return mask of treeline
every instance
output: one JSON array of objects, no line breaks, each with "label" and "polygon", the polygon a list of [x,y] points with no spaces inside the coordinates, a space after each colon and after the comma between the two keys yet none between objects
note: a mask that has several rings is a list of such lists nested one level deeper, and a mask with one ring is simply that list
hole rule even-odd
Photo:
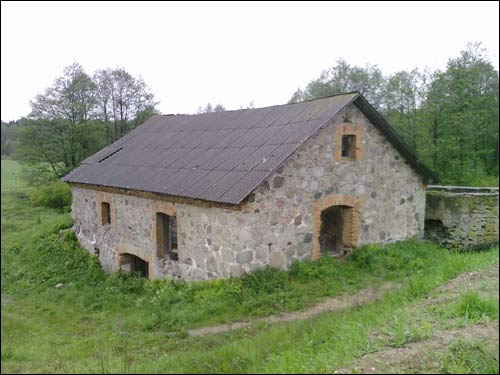
[{"label": "treeline", "polygon": [[[376,65],[352,66],[342,59],[307,85],[305,89],[296,91],[289,102],[294,102],[358,90],[381,112],[416,153],[438,176],[442,184],[479,185],[498,185],[499,160],[499,75],[479,44],[470,44],[458,57],[450,59],[445,70],[432,72],[417,70],[397,72],[386,77]],[[29,116],[18,121],[1,124],[1,152],[31,164],[41,170],[60,176],[79,165],[82,160],[119,138],[158,112],[153,95],[141,78],[136,78],[121,68],[99,70],[90,77],[79,64],[75,63],[65,69],[50,87],[31,101],[31,112]],[[226,110],[220,103],[213,107],[209,102],[205,107],[199,107],[198,113],[216,112]],[[254,108],[253,101],[246,108]]]},{"label": "treeline", "polygon": [[352,66],[342,59],[336,65],[322,72],[320,76],[309,83],[304,90],[297,90],[289,102],[295,102],[352,91],[359,91],[378,109],[424,162],[437,174],[442,184],[483,185],[498,185],[499,161],[499,74],[485,55],[484,49],[478,44],[470,44],[458,57],[449,59],[446,69],[433,72],[417,70],[401,71],[386,77],[376,65]]},{"label": "treeline", "polygon": [[87,157],[126,134],[131,129],[137,126],[153,115],[157,113],[154,97],[143,80],[132,76],[122,68],[98,70],[90,77],[79,63],[75,63],[64,69],[62,76],[55,79],[54,83],[30,102],[31,112],[28,117],[10,124],[2,123],[2,154],[13,155],[18,159],[36,166],[40,172],[47,171],[57,176],[61,176],[77,166]]}]

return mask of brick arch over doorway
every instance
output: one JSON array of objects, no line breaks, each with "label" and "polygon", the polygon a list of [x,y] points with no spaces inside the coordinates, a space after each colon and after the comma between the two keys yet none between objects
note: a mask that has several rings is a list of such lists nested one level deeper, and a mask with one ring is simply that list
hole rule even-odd
[{"label": "brick arch over doorway", "polygon": [[124,264],[129,263],[130,259],[130,256],[134,256],[141,259],[142,261],[147,262],[148,268],[148,278],[153,278],[153,265],[151,257],[143,250],[127,244],[121,244],[115,249],[116,255],[117,269],[121,269]]},{"label": "brick arch over doorway", "polygon": [[360,220],[359,218],[361,206],[361,198],[355,196],[340,194],[334,194],[314,202],[313,207],[313,240],[314,246],[312,258],[315,260],[319,259],[321,255],[320,236],[322,221],[321,215],[323,211],[333,206],[342,206],[346,207],[346,216],[344,220],[342,235],[344,244],[349,247],[356,247],[358,243],[359,237]]}]

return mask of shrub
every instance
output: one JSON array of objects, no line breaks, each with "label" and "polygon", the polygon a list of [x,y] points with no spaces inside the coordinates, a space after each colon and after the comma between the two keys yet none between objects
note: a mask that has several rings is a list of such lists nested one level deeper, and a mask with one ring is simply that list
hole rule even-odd
[{"label": "shrub", "polygon": [[241,279],[242,287],[244,292],[255,295],[271,294],[272,293],[285,290],[288,284],[288,272],[270,267],[259,269],[252,273],[244,275]]},{"label": "shrub", "polygon": [[49,184],[38,189],[34,190],[29,194],[29,198],[31,202],[34,206],[41,206],[51,208],[55,208],[62,209],[70,207],[72,198],[71,191],[68,185],[64,183],[60,182],[53,182]]},{"label": "shrub", "polygon": [[44,163],[34,165],[32,164],[24,164],[20,175],[23,180],[30,186],[38,187],[57,181],[57,177],[50,171]]}]

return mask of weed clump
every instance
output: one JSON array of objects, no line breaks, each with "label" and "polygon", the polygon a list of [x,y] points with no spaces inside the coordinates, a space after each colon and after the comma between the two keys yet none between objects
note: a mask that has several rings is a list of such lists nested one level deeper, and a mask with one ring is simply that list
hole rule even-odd
[{"label": "weed clump", "polygon": [[477,321],[485,319],[498,319],[499,313],[498,299],[488,298],[481,297],[477,292],[468,292],[462,295],[457,306],[457,312],[459,316],[472,321]]}]

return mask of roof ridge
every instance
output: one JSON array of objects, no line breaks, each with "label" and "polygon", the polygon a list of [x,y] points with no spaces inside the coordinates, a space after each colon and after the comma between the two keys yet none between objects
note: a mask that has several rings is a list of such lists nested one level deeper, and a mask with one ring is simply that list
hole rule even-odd
[{"label": "roof ridge", "polygon": [[278,104],[269,106],[261,107],[249,108],[245,108],[226,110],[218,112],[195,113],[193,114],[161,114],[156,116],[168,117],[167,116],[171,117],[180,116],[194,116],[214,114],[218,113],[231,112],[243,111],[248,110],[254,110],[272,108],[278,107],[289,106],[319,100],[337,97],[342,96],[354,95],[355,94],[360,95],[360,91],[352,91],[350,92],[342,93],[324,96],[310,99],[291,103]]}]

